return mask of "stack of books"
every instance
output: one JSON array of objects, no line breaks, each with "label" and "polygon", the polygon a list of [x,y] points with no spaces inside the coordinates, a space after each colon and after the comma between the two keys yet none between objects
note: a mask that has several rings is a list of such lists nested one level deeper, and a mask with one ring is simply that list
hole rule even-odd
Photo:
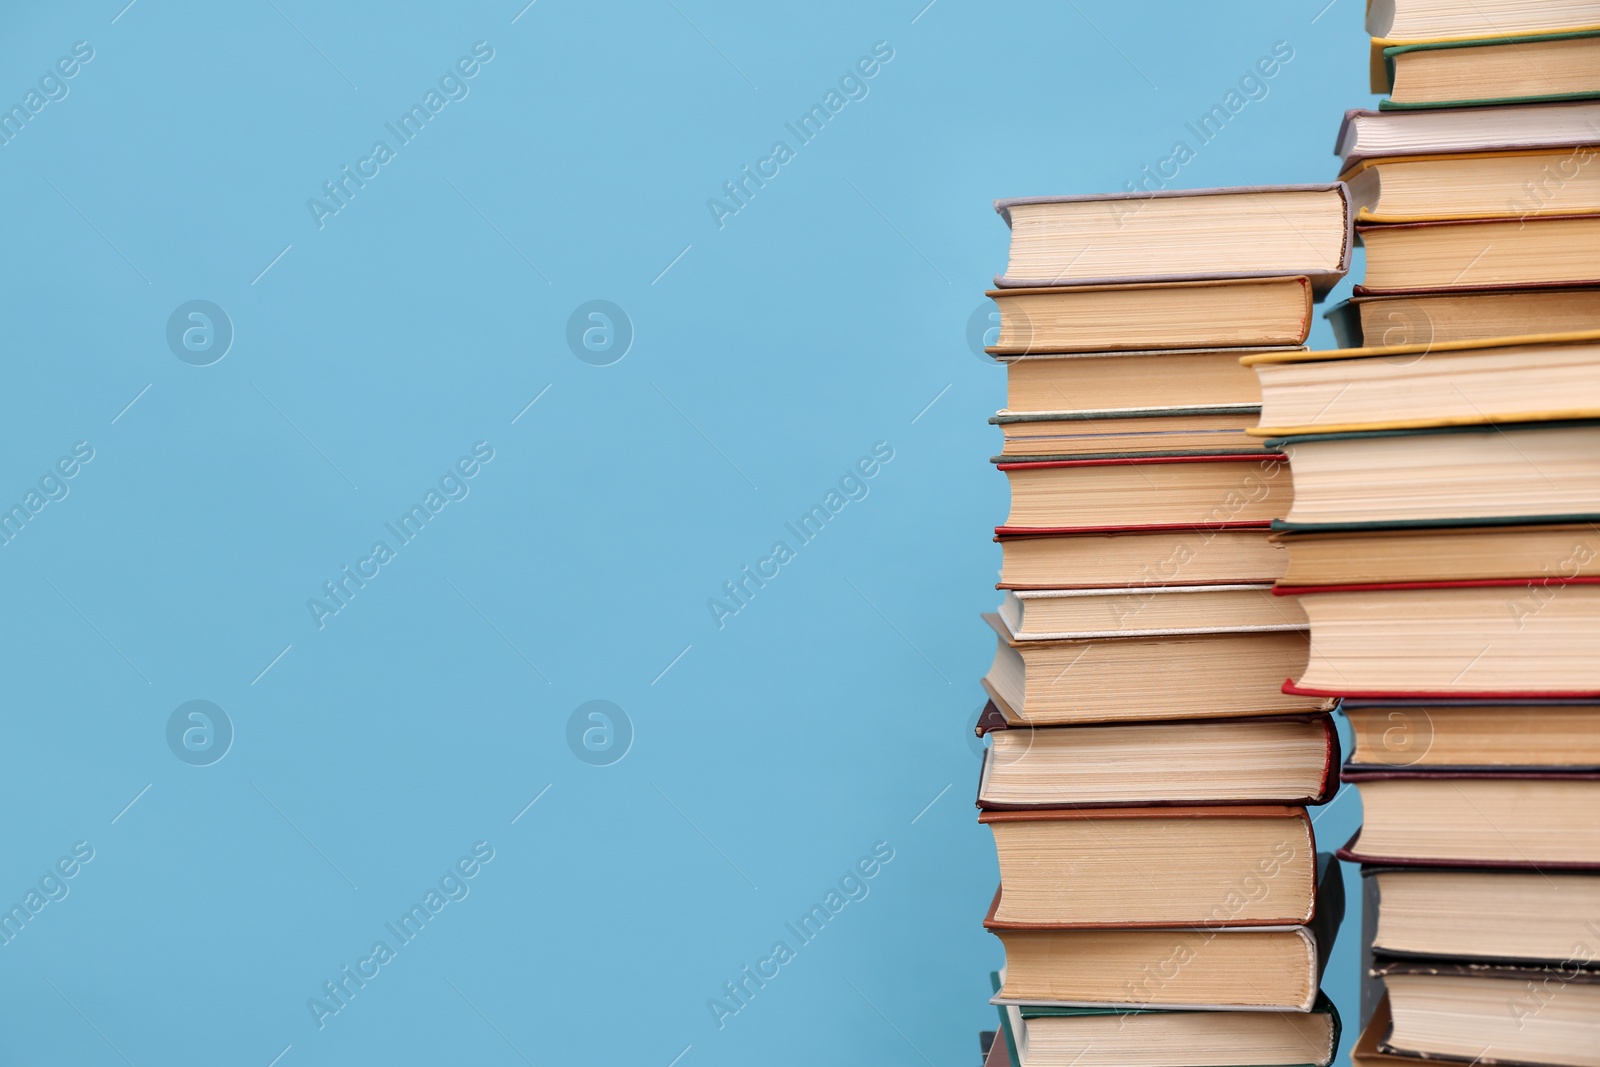
[{"label": "stack of books", "polygon": [[1305,664],[1308,624],[1296,601],[1271,594],[1287,558],[1267,527],[1292,501],[1284,458],[1249,435],[1259,416],[1259,387],[1242,354],[1304,351],[1313,302],[1345,273],[1354,237],[1347,188],[1329,185],[999,201],[997,208],[1013,231],[1008,269],[989,294],[1000,306],[1000,335],[989,351],[1007,363],[1008,405],[995,416],[1005,442],[995,462],[1011,484],[1011,514],[995,534],[1002,547],[1001,607],[986,618],[999,640],[978,732],[989,737],[976,800],[997,847],[1001,883],[984,924],[1004,943],[1005,971],[993,977],[1002,1026],[987,1049],[988,1062],[1023,1067],[1164,1067],[1329,1064],[1338,1046],[1339,1018],[1319,989],[1323,963],[1344,908],[1339,866],[1317,855],[1307,806],[1326,802],[1336,785],[1338,746],[1327,697],[1283,693],[1282,678]]},{"label": "stack of books", "polygon": [[1380,111],[1350,113],[1338,141],[1367,253],[1366,282],[1333,317],[1345,350],[1251,355],[1262,386],[1261,425],[1250,432],[1289,457],[1295,493],[1278,526],[1289,564],[1277,590],[1298,599],[1312,627],[1309,664],[1284,691],[1342,698],[1354,741],[1344,777],[1360,791],[1364,825],[1340,856],[1363,865],[1365,974],[1359,1064],[1417,1064],[1425,1060],[1588,1067],[1600,1062],[1600,580],[1600,178],[1600,116],[1600,69],[1600,31],[1562,24],[1568,18],[1600,23],[1600,2],[1391,0],[1370,5],[1381,89],[1392,92]]},{"label": "stack of books", "polygon": [[1377,111],[1347,111],[1335,148],[1357,209],[1358,230],[1366,252],[1366,276],[1353,297],[1328,314],[1341,347],[1468,340],[1587,329],[1600,323],[1600,98],[1600,75],[1600,3],[1593,0],[1385,0],[1371,4],[1367,24],[1373,35],[1372,89],[1390,94]]}]

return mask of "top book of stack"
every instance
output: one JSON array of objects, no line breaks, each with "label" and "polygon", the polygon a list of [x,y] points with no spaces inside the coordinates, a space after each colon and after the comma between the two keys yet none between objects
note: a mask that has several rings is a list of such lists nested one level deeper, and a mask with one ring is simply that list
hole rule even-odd
[{"label": "top book of stack", "polygon": [[1349,192],[1343,183],[999,200],[994,206],[1013,231],[1007,268],[990,294],[1000,306],[1002,330],[990,353],[1003,358],[1048,353],[1150,351],[1301,346],[1309,332],[1311,300],[1325,294],[1347,271],[1354,239]]},{"label": "top book of stack", "polygon": [[1375,0],[1368,6],[1367,27],[1372,36],[1371,89],[1391,96],[1380,107],[1395,110],[1579,99],[1600,96],[1600,2],[1589,0],[1484,0],[1480,3],[1439,0]]}]

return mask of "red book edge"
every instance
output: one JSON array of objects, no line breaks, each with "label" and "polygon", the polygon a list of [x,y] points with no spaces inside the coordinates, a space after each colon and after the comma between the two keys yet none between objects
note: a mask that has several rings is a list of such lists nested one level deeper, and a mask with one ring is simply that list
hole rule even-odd
[{"label": "red book edge", "polygon": [[1552,691],[1479,691],[1465,692],[1364,690],[1329,690],[1301,686],[1287,678],[1280,691],[1288,695],[1324,697],[1329,698],[1350,697],[1368,700],[1405,700],[1409,701],[1439,699],[1493,702],[1528,700],[1594,700],[1600,697],[1600,690]]},{"label": "red book edge", "polygon": [[1349,764],[1342,768],[1341,776],[1344,781],[1353,782],[1399,780],[1429,780],[1446,781],[1467,780],[1600,781],[1600,770],[1589,769],[1583,770],[1554,767],[1545,769],[1526,768],[1412,767],[1390,767],[1371,765]]},{"label": "red book edge", "polygon": [[[1325,733],[1325,761],[1317,791],[1309,796],[1285,800],[1281,803],[1299,806],[1319,806],[1328,802],[1337,791],[1341,780],[1341,750],[1338,732],[1330,712],[1279,715],[1254,718],[1224,717],[1188,720],[1155,720],[1133,723],[1099,724],[1058,724],[1030,727],[1020,724],[1014,726],[1008,722],[992,700],[986,704],[975,726],[977,736],[1009,729],[1071,730],[1130,725],[1157,727],[1169,725],[1217,725],[1243,722],[1320,723]],[[1045,810],[1036,805],[1022,805],[982,801],[981,788],[992,750],[986,748],[980,768],[975,806],[981,811],[1014,811]],[[1150,808],[1197,807],[1193,800],[1148,801],[1140,806]],[[1207,805],[1234,807],[1260,806],[1258,801],[1242,800],[1210,800]],[[1071,805],[1072,810],[1099,811],[1106,808],[1127,806],[1114,802]]]},{"label": "red book edge", "polygon": [[1577,862],[1551,862],[1460,860],[1405,857],[1384,857],[1359,852],[1356,847],[1360,836],[1359,828],[1345,845],[1334,853],[1338,859],[1367,866],[1464,870],[1537,870],[1550,869],[1580,871],[1600,870],[1600,864]]},{"label": "red book edge", "polygon": [[996,526],[994,541],[1051,536],[1095,535],[1113,533],[1145,533],[1187,531],[1203,532],[1243,530],[1271,530],[1271,520],[1240,520],[1211,523],[1174,523],[1139,525],[1084,526],[1074,527],[1024,527]]},{"label": "red book edge", "polygon": [[1244,806],[1228,807],[1197,805],[1174,807],[1121,807],[1080,811],[1065,808],[983,812],[979,816],[979,823],[1025,821],[1057,821],[1087,818],[1197,818],[1211,817],[1232,818],[1295,818],[1309,823],[1309,819],[1303,807],[1281,804],[1253,804]]},{"label": "red book edge", "polygon": [[983,920],[984,928],[991,931],[1133,930],[1152,929],[1159,930],[1182,929],[1238,929],[1266,927],[1305,926],[1315,919],[1317,884],[1313,871],[1313,886],[1308,915],[1245,921],[1233,921],[1223,924],[1156,922],[1095,922],[1067,923],[1051,922],[1029,923],[997,920],[995,916],[1001,901],[1004,886],[998,887]]},{"label": "red book edge", "polygon": [[1274,585],[1274,595],[1291,595],[1300,596],[1331,592],[1355,592],[1401,590],[1449,589],[1461,588],[1523,587],[1536,585],[1553,586],[1600,584],[1600,576],[1582,575],[1570,577],[1506,578],[1463,580],[1453,580],[1302,586]]},{"label": "red book edge", "polygon": [[1254,451],[1219,455],[1173,455],[1135,456],[1095,459],[1010,462],[996,464],[998,470],[1059,468],[1093,466],[1122,465],[1140,465],[1205,462],[1252,462],[1261,461],[1284,462],[1288,459],[1282,452]]}]

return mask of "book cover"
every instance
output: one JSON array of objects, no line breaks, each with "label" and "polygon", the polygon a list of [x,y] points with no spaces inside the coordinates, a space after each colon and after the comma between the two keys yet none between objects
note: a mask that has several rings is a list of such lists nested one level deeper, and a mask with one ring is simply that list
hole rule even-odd
[{"label": "book cover", "polygon": [[[978,736],[1008,730],[1072,730],[1126,728],[1158,730],[1164,727],[1277,723],[1321,723],[1325,733],[1325,760],[1317,789],[1307,796],[1281,798],[1281,804],[1317,806],[1327,802],[1339,789],[1341,749],[1338,731],[1329,713],[1283,714],[1246,718],[1208,718],[1184,720],[1156,720],[1114,724],[1053,724],[1032,726],[1008,722],[994,701],[989,700],[974,727]],[[974,804],[981,811],[1055,810],[1061,805],[1045,803],[1012,803],[983,800],[982,793],[995,757],[993,747],[985,747],[982,758]],[[1193,798],[1176,798],[1140,801],[1140,807],[1194,807],[1203,803]],[[1206,799],[1203,806],[1258,806],[1260,801],[1248,799]],[[1126,807],[1125,801],[1081,802],[1072,805],[1074,809],[1090,810]]]},{"label": "book cover", "polygon": [[[1489,37],[1396,44],[1382,49],[1385,87],[1380,92],[1392,92],[1396,57],[1409,52],[1448,50],[1464,50],[1488,46],[1507,45],[1515,46],[1545,41],[1582,39],[1600,36],[1600,29],[1582,29],[1578,30],[1514,36]],[[1451,101],[1406,103],[1384,100],[1378,105],[1381,111],[1455,108],[1545,103],[1589,99],[1600,95],[1600,91],[1593,91],[1501,98],[1469,98]]]},{"label": "book cover", "polygon": [[[1094,194],[1007,198],[995,200],[994,206],[1009,228],[1012,224],[1011,208],[1018,205],[1083,202],[1105,202],[1227,195],[1254,195],[1283,192],[1314,192],[1337,191],[1344,202],[1346,233],[1338,265],[1333,271],[1299,272],[1310,280],[1315,295],[1319,299],[1334,287],[1348,271],[1355,238],[1353,211],[1347,187],[1338,181],[1324,184],[1272,185],[1256,187],[1226,187],[1196,190],[1172,189]],[[1265,272],[1202,273],[1177,277],[1153,275],[1097,279],[1094,284],[1101,285],[1214,281],[1287,276],[1283,271]],[[1059,282],[1048,279],[1023,279],[997,275],[993,281],[997,288],[1036,288],[1058,286]]]}]

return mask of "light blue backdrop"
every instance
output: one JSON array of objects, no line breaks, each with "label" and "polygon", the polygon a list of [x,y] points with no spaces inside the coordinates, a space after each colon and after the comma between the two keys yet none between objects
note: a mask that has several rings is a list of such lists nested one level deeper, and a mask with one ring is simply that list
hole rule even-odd
[{"label": "light blue backdrop", "polygon": [[[998,945],[978,924],[997,879],[989,834],[974,823],[972,719],[993,648],[977,613],[991,607],[1005,483],[988,465],[1003,373],[970,350],[967,325],[1007,247],[992,197],[1121,189],[1186,141],[1195,154],[1171,185],[1328,181],[1340,111],[1369,103],[1360,3],[803,4],[783,9],[690,0],[341,4],[100,0],[11,8],[0,20],[0,104],[13,105],[0,153],[5,225],[0,506],[16,506],[0,557],[6,699],[0,904],[24,906],[0,949],[0,1059],[7,1063],[312,1065],[349,1063],[974,1064]],[[778,970],[734,1014],[707,1007],[746,967]],[[1233,90],[1242,104],[1209,144],[1186,128]],[[1328,985],[1354,1016],[1354,923]],[[1349,836],[1359,804],[1346,796],[1316,827],[1328,848]],[[786,929],[833,889],[838,910],[809,943]],[[1280,41],[1294,53],[1269,81],[1239,82]],[[808,543],[787,529],[819,503],[831,517]],[[416,904],[428,920],[408,944],[388,929]],[[410,542],[388,529],[419,504]]]}]

